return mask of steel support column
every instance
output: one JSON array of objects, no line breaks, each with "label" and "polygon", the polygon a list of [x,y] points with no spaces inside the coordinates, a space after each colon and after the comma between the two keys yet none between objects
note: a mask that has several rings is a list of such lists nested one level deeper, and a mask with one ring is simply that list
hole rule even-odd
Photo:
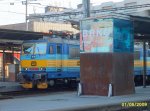
[{"label": "steel support column", "polygon": [[146,55],[146,41],[144,39],[143,44],[143,88],[146,88],[146,77],[147,69],[147,65],[146,62],[147,64]]},{"label": "steel support column", "polygon": [[26,0],[26,6],[25,15],[26,27],[26,31],[28,31],[28,0]]},{"label": "steel support column", "polygon": [[5,82],[5,58],[6,60],[5,55],[5,49],[3,49],[3,82]]},{"label": "steel support column", "polygon": [[90,0],[82,0],[83,6],[83,10],[84,18],[90,17]]}]

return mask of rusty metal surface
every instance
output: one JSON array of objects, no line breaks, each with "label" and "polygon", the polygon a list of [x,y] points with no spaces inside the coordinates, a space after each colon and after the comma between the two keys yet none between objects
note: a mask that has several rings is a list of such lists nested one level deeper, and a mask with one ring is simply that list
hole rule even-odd
[{"label": "rusty metal surface", "polygon": [[109,55],[104,53],[104,54],[93,53],[90,53],[86,54],[81,54],[81,65],[80,63],[81,70],[80,68],[81,74],[81,82],[83,86],[83,92],[84,94],[97,95],[101,95],[106,96],[108,92],[108,85],[110,82],[110,76],[112,72],[112,54]]},{"label": "rusty metal surface", "polygon": [[107,96],[108,94],[108,87],[110,83],[113,85],[113,95],[118,95],[129,94],[134,93],[133,68],[133,56],[134,55],[125,53],[126,54],[116,53],[84,53],[86,54],[81,54],[81,58],[80,56],[81,62],[80,67],[81,65],[80,72],[81,81],[83,88],[83,94],[88,95],[96,95]]},{"label": "rusty metal surface", "polygon": [[112,83],[115,85],[113,91],[114,95],[118,95],[131,94],[135,92],[134,85],[134,77],[133,73],[134,69],[134,61],[133,61],[134,59],[133,54],[129,53],[115,53],[113,57],[113,70],[114,68]]}]

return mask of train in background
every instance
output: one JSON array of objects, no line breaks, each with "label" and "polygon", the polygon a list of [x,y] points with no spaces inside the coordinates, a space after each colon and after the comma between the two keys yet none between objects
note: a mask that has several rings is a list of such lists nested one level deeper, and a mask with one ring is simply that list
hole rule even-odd
[{"label": "train in background", "polygon": [[[134,77],[135,85],[142,85],[143,83],[143,44],[140,42],[135,42],[134,49]],[[150,82],[150,49],[148,44],[147,43],[146,50],[146,55],[147,65],[146,80],[146,84],[148,84],[149,86]]]},{"label": "train in background", "polygon": [[28,89],[32,88],[45,89],[49,87],[47,86],[53,86],[58,83],[64,83],[69,85],[69,84],[80,81],[79,80],[80,74],[80,55],[79,44],[79,40],[74,40],[63,37],[68,37],[68,34],[65,35],[60,37],[61,34],[55,35],[53,33],[51,37],[45,37],[41,40],[32,40],[26,41],[22,44],[21,61],[21,77],[22,87]]}]

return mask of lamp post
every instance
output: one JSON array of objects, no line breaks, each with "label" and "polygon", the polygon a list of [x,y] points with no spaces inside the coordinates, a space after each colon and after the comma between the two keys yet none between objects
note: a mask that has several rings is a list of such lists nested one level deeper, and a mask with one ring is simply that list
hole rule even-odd
[{"label": "lamp post", "polygon": [[84,18],[89,17],[90,17],[90,0],[82,0],[83,8],[83,10]]},{"label": "lamp post", "polygon": [[28,0],[26,0],[26,10],[25,15],[26,27],[26,31],[28,31],[28,15],[27,17],[28,13],[28,9],[27,11],[28,7]]},{"label": "lamp post", "polygon": [[40,3],[31,3],[28,1],[37,1],[35,0],[26,0],[24,4],[24,2],[21,3],[26,5],[25,13],[25,17],[26,27],[26,31],[30,30],[29,29],[28,24],[28,4],[32,4],[41,5]]}]

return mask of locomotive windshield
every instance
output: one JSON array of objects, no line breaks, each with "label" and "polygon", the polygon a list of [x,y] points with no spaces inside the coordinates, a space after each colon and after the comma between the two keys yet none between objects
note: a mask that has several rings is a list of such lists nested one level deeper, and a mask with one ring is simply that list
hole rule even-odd
[{"label": "locomotive windshield", "polygon": [[47,47],[46,43],[24,43],[22,46],[22,54],[46,54],[46,45]]},{"label": "locomotive windshield", "polygon": [[22,50],[23,48],[22,52],[23,50],[22,54],[33,54],[34,44],[32,43],[24,43],[22,46]]},{"label": "locomotive windshield", "polygon": [[46,54],[46,43],[36,43],[35,46],[35,54]]}]

